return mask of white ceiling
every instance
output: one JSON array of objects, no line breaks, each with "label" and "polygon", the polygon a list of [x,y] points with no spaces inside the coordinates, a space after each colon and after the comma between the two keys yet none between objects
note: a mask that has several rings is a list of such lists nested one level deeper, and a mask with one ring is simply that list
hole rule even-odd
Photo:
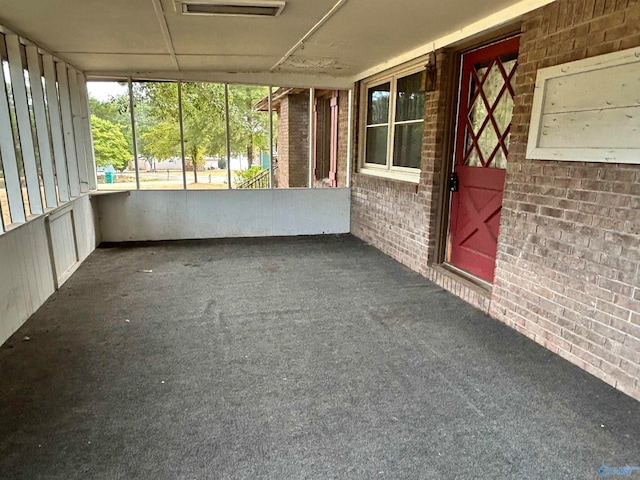
[{"label": "white ceiling", "polygon": [[[384,0],[288,0],[281,15],[274,18],[184,16],[178,13],[172,0],[3,0],[0,12],[0,24],[22,35],[90,75],[105,77],[130,75],[163,78],[199,79],[257,83],[322,85],[345,84],[398,61],[410,51],[419,52],[446,43],[508,21],[551,0]],[[339,2],[343,5],[278,68],[273,67]]]}]

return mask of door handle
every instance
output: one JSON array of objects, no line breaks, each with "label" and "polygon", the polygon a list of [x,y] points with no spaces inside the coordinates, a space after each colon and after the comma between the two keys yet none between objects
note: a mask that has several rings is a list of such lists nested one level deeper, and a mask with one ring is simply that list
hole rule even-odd
[{"label": "door handle", "polygon": [[449,188],[450,192],[458,192],[459,190],[459,181],[457,173],[453,172],[452,172],[449,177]]}]

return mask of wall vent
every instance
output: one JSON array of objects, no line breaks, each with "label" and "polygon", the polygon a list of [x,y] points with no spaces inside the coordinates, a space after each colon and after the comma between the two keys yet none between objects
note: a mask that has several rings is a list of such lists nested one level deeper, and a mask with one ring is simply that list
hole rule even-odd
[{"label": "wall vent", "polygon": [[285,1],[267,0],[251,0],[247,1],[237,0],[188,0],[177,2],[178,11],[185,15],[233,16],[256,17],[275,17],[280,15],[285,6]]}]

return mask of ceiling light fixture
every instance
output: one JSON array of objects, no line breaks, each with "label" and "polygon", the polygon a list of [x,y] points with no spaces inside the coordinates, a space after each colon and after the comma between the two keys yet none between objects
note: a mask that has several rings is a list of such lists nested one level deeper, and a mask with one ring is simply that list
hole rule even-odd
[{"label": "ceiling light fixture", "polygon": [[185,15],[233,16],[256,17],[275,17],[280,15],[285,6],[285,1],[277,0],[178,0],[176,3],[176,10]]}]

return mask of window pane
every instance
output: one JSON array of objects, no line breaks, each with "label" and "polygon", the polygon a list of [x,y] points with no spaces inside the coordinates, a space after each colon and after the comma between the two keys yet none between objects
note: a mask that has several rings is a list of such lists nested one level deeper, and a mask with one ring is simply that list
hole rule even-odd
[{"label": "window pane", "polygon": [[372,163],[382,165],[386,165],[388,130],[388,126],[379,126],[375,127],[367,127],[366,150],[366,163]]},{"label": "window pane", "polygon": [[424,114],[425,96],[424,91],[421,91],[422,75],[422,71],[417,73],[397,79],[396,109],[395,117],[396,121],[420,120],[424,118]]},{"label": "window pane", "polygon": [[420,168],[423,122],[398,125],[395,127],[394,150],[394,156],[393,165],[401,167]]},{"label": "window pane", "polygon": [[185,159],[187,183],[187,189],[226,189],[226,134],[224,94],[224,85],[219,83],[198,82],[198,83],[182,83],[182,99]]},{"label": "window pane", "polygon": [[389,120],[388,116],[389,112],[390,82],[373,87],[368,89],[367,116],[367,125],[382,124],[387,124]]},{"label": "window pane", "polygon": [[[39,147],[35,122],[35,114],[32,95],[30,74],[28,70],[24,68],[23,72],[26,90],[32,138],[34,149],[40,196],[44,206],[44,184]],[[26,52],[23,51],[23,56],[26,56]],[[38,79],[34,80],[38,82]]]},{"label": "window pane", "polygon": [[3,58],[2,63],[5,79],[5,86],[8,99],[11,121],[11,127],[14,141],[16,157],[20,181],[21,191],[23,199],[25,213],[28,217],[31,214],[29,202],[26,185],[26,180],[22,155],[22,150],[19,137],[13,92],[13,88],[11,82],[11,78],[8,61]]},{"label": "window pane", "polygon": [[90,108],[92,132],[97,174],[97,189],[102,190],[110,190],[117,189],[124,190],[136,188],[135,175],[133,160],[133,147],[128,86],[121,82],[88,82],[87,87]]},{"label": "window pane", "polygon": [[182,162],[180,144],[179,111],[178,100],[178,84],[174,82],[134,82],[134,112],[135,116],[138,157],[137,161],[140,180],[140,189],[183,189]]},{"label": "window pane", "polygon": [[[259,86],[229,85],[229,112],[231,163],[233,188],[251,189],[270,188],[269,141],[269,112],[263,108],[255,108],[258,103],[264,106],[264,101],[268,102],[268,87]],[[223,170],[223,178],[226,183],[226,170]],[[224,157],[227,152],[221,152]]]},{"label": "window pane", "polygon": [[[54,160],[54,154],[53,139],[51,131],[51,127],[49,107],[49,102],[47,97],[46,88],[46,83],[43,75],[40,80],[42,86],[43,96],[47,126],[47,130],[49,143],[49,148],[51,153],[52,161]],[[57,172],[54,162],[53,168],[55,191],[56,189],[56,197],[59,203],[60,199],[58,189],[58,183]],[[42,55],[39,55],[41,64],[42,64]],[[41,72],[43,69],[42,65],[41,66]]]}]

